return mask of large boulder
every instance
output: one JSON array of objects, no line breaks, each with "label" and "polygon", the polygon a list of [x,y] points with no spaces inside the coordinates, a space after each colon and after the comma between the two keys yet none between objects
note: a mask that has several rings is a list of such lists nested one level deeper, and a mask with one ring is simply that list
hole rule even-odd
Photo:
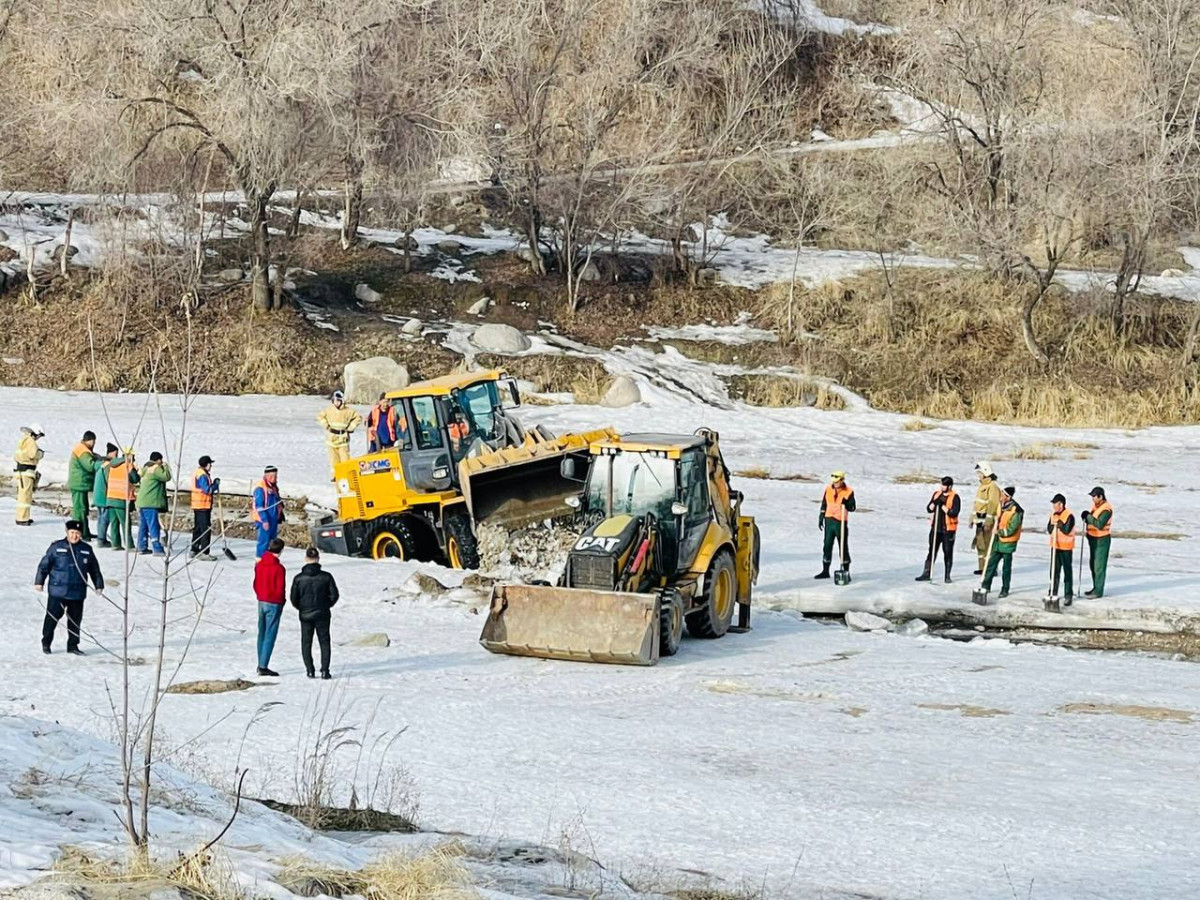
[{"label": "large boulder", "polygon": [[385,633],[371,633],[360,636],[349,641],[347,645],[357,647],[388,648],[391,644],[389,636]]},{"label": "large boulder", "polygon": [[586,282],[599,282],[603,277],[600,269],[595,262],[589,261],[584,266],[579,272],[579,277]]},{"label": "large boulder", "polygon": [[420,319],[412,318],[407,321],[401,328],[402,333],[409,336],[417,336],[422,333],[423,325]]},{"label": "large boulder", "polygon": [[444,239],[439,241],[435,244],[435,248],[440,252],[447,255],[456,256],[462,252],[463,248],[463,244],[458,241],[450,239]]},{"label": "large boulder", "polygon": [[467,313],[471,315],[481,316],[487,313],[491,305],[491,299],[485,296],[476,301],[468,308]]},{"label": "large boulder", "polygon": [[844,617],[845,623],[851,630],[867,632],[890,630],[891,624],[888,619],[867,612],[857,611],[851,611],[846,613]]},{"label": "large boulder", "polygon": [[343,376],[345,399],[350,404],[370,404],[375,403],[381,393],[398,389],[408,386],[410,379],[407,369],[389,357],[374,357],[349,363],[344,368]]},{"label": "large boulder", "polygon": [[245,274],[242,268],[228,268],[218,272],[216,276],[217,280],[223,283],[230,284],[240,283],[244,279]]},{"label": "large boulder", "polygon": [[1,228],[0,230],[0,242],[5,242],[9,240],[9,234]]},{"label": "large boulder", "polygon": [[638,384],[628,375],[619,375],[613,381],[601,402],[603,406],[613,408],[623,408],[641,402],[642,398]]},{"label": "large boulder", "polygon": [[498,323],[490,323],[478,326],[470,338],[477,348],[490,352],[505,354],[518,353],[528,350],[532,345],[530,340],[524,333],[510,325]]},{"label": "large boulder", "polygon": [[378,303],[383,297],[368,285],[364,283],[356,284],[355,291],[355,297],[360,301],[366,303]]},{"label": "large boulder", "polygon": [[415,253],[420,249],[418,241],[411,235],[401,235],[395,240],[394,244],[397,249],[403,250],[407,249],[411,253]]}]

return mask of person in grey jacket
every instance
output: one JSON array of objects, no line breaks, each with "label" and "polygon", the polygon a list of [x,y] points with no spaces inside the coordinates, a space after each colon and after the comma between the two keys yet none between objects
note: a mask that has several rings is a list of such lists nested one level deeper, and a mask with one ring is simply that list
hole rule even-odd
[{"label": "person in grey jacket", "polygon": [[310,679],[316,677],[312,655],[312,641],[315,633],[319,642],[321,655],[321,677],[326,680],[330,679],[330,659],[331,655],[330,634],[331,609],[339,599],[338,589],[332,576],[321,568],[319,552],[314,546],[306,550],[306,563],[299,574],[293,580],[290,595],[290,603],[298,609],[301,626],[301,649],[307,675]]},{"label": "person in grey jacket", "polygon": [[66,614],[68,635],[67,652],[73,655],[85,655],[80,648],[80,627],[89,579],[96,590],[103,590],[104,583],[99,564],[92,547],[82,540],[83,524],[78,520],[71,520],[66,523],[67,538],[52,543],[39,563],[35,579],[35,588],[39,591],[44,590],[48,579],[47,602],[42,634],[42,653],[49,654],[58,621]]}]

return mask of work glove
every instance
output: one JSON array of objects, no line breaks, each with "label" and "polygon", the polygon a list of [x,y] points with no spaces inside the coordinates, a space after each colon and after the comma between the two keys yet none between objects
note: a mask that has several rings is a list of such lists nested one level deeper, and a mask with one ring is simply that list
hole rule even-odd
[{"label": "work glove", "polygon": [[1048,533],[1052,533],[1054,529],[1054,524],[1051,522],[1047,524],[1046,528],[1046,532]]},{"label": "work glove", "polygon": [[823,531],[825,524],[825,515],[819,515],[818,520],[818,526],[819,530]]},{"label": "work glove", "polygon": [[1082,520],[1086,523],[1090,523],[1091,519],[1091,513],[1086,511],[1082,513]]},{"label": "work glove", "polygon": [[221,481],[220,482],[220,478],[215,478],[212,482],[213,491],[215,492],[219,490]]}]

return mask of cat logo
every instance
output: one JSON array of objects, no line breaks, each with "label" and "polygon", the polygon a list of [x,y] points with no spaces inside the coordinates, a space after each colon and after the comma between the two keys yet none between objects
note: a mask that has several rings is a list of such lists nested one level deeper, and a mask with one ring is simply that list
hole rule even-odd
[{"label": "cat logo", "polygon": [[574,550],[585,551],[598,551],[610,554],[616,550],[620,543],[620,537],[606,537],[584,536],[579,539],[575,546]]}]

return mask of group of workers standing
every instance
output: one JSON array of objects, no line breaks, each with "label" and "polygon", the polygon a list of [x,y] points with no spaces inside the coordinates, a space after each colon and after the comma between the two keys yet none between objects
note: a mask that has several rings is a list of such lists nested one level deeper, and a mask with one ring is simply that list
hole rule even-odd
[{"label": "group of workers standing", "polygon": [[[978,556],[974,575],[982,577],[981,587],[989,592],[998,571],[1001,577],[1001,599],[1010,594],[1013,559],[1025,525],[1025,511],[1015,499],[1016,487],[1001,488],[989,462],[983,461],[974,466],[979,481],[970,520],[974,530],[972,546]],[[963,510],[962,497],[955,491],[953,477],[943,477],[925,507],[931,516],[928,545],[923,569],[916,582],[932,581],[932,568],[939,552],[943,555],[944,583],[951,583],[955,543]],[[817,526],[823,531],[822,568],[815,579],[829,579],[835,544],[839,549],[841,569],[849,572],[851,560],[849,549],[849,514],[856,510],[855,492],[845,482],[845,472],[834,471],[822,497]],[[1051,497],[1051,509],[1045,529],[1049,537],[1051,582],[1050,594],[1056,597],[1062,584],[1064,605],[1071,605],[1076,594],[1072,568],[1078,524],[1062,493]],[[1080,516],[1088,547],[1092,587],[1084,596],[1097,599],[1104,596],[1113,509],[1102,486],[1090,490],[1091,507]]]},{"label": "group of workers standing", "polygon": [[[332,393],[330,405],[318,415],[317,420],[326,432],[326,440],[331,470],[335,469],[337,464],[351,459],[350,446],[351,435],[364,421],[359,412],[345,402],[344,393],[339,390]],[[407,422],[385,394],[380,394],[378,401],[373,405],[366,418],[368,452],[372,453],[405,443],[407,439]]]}]

